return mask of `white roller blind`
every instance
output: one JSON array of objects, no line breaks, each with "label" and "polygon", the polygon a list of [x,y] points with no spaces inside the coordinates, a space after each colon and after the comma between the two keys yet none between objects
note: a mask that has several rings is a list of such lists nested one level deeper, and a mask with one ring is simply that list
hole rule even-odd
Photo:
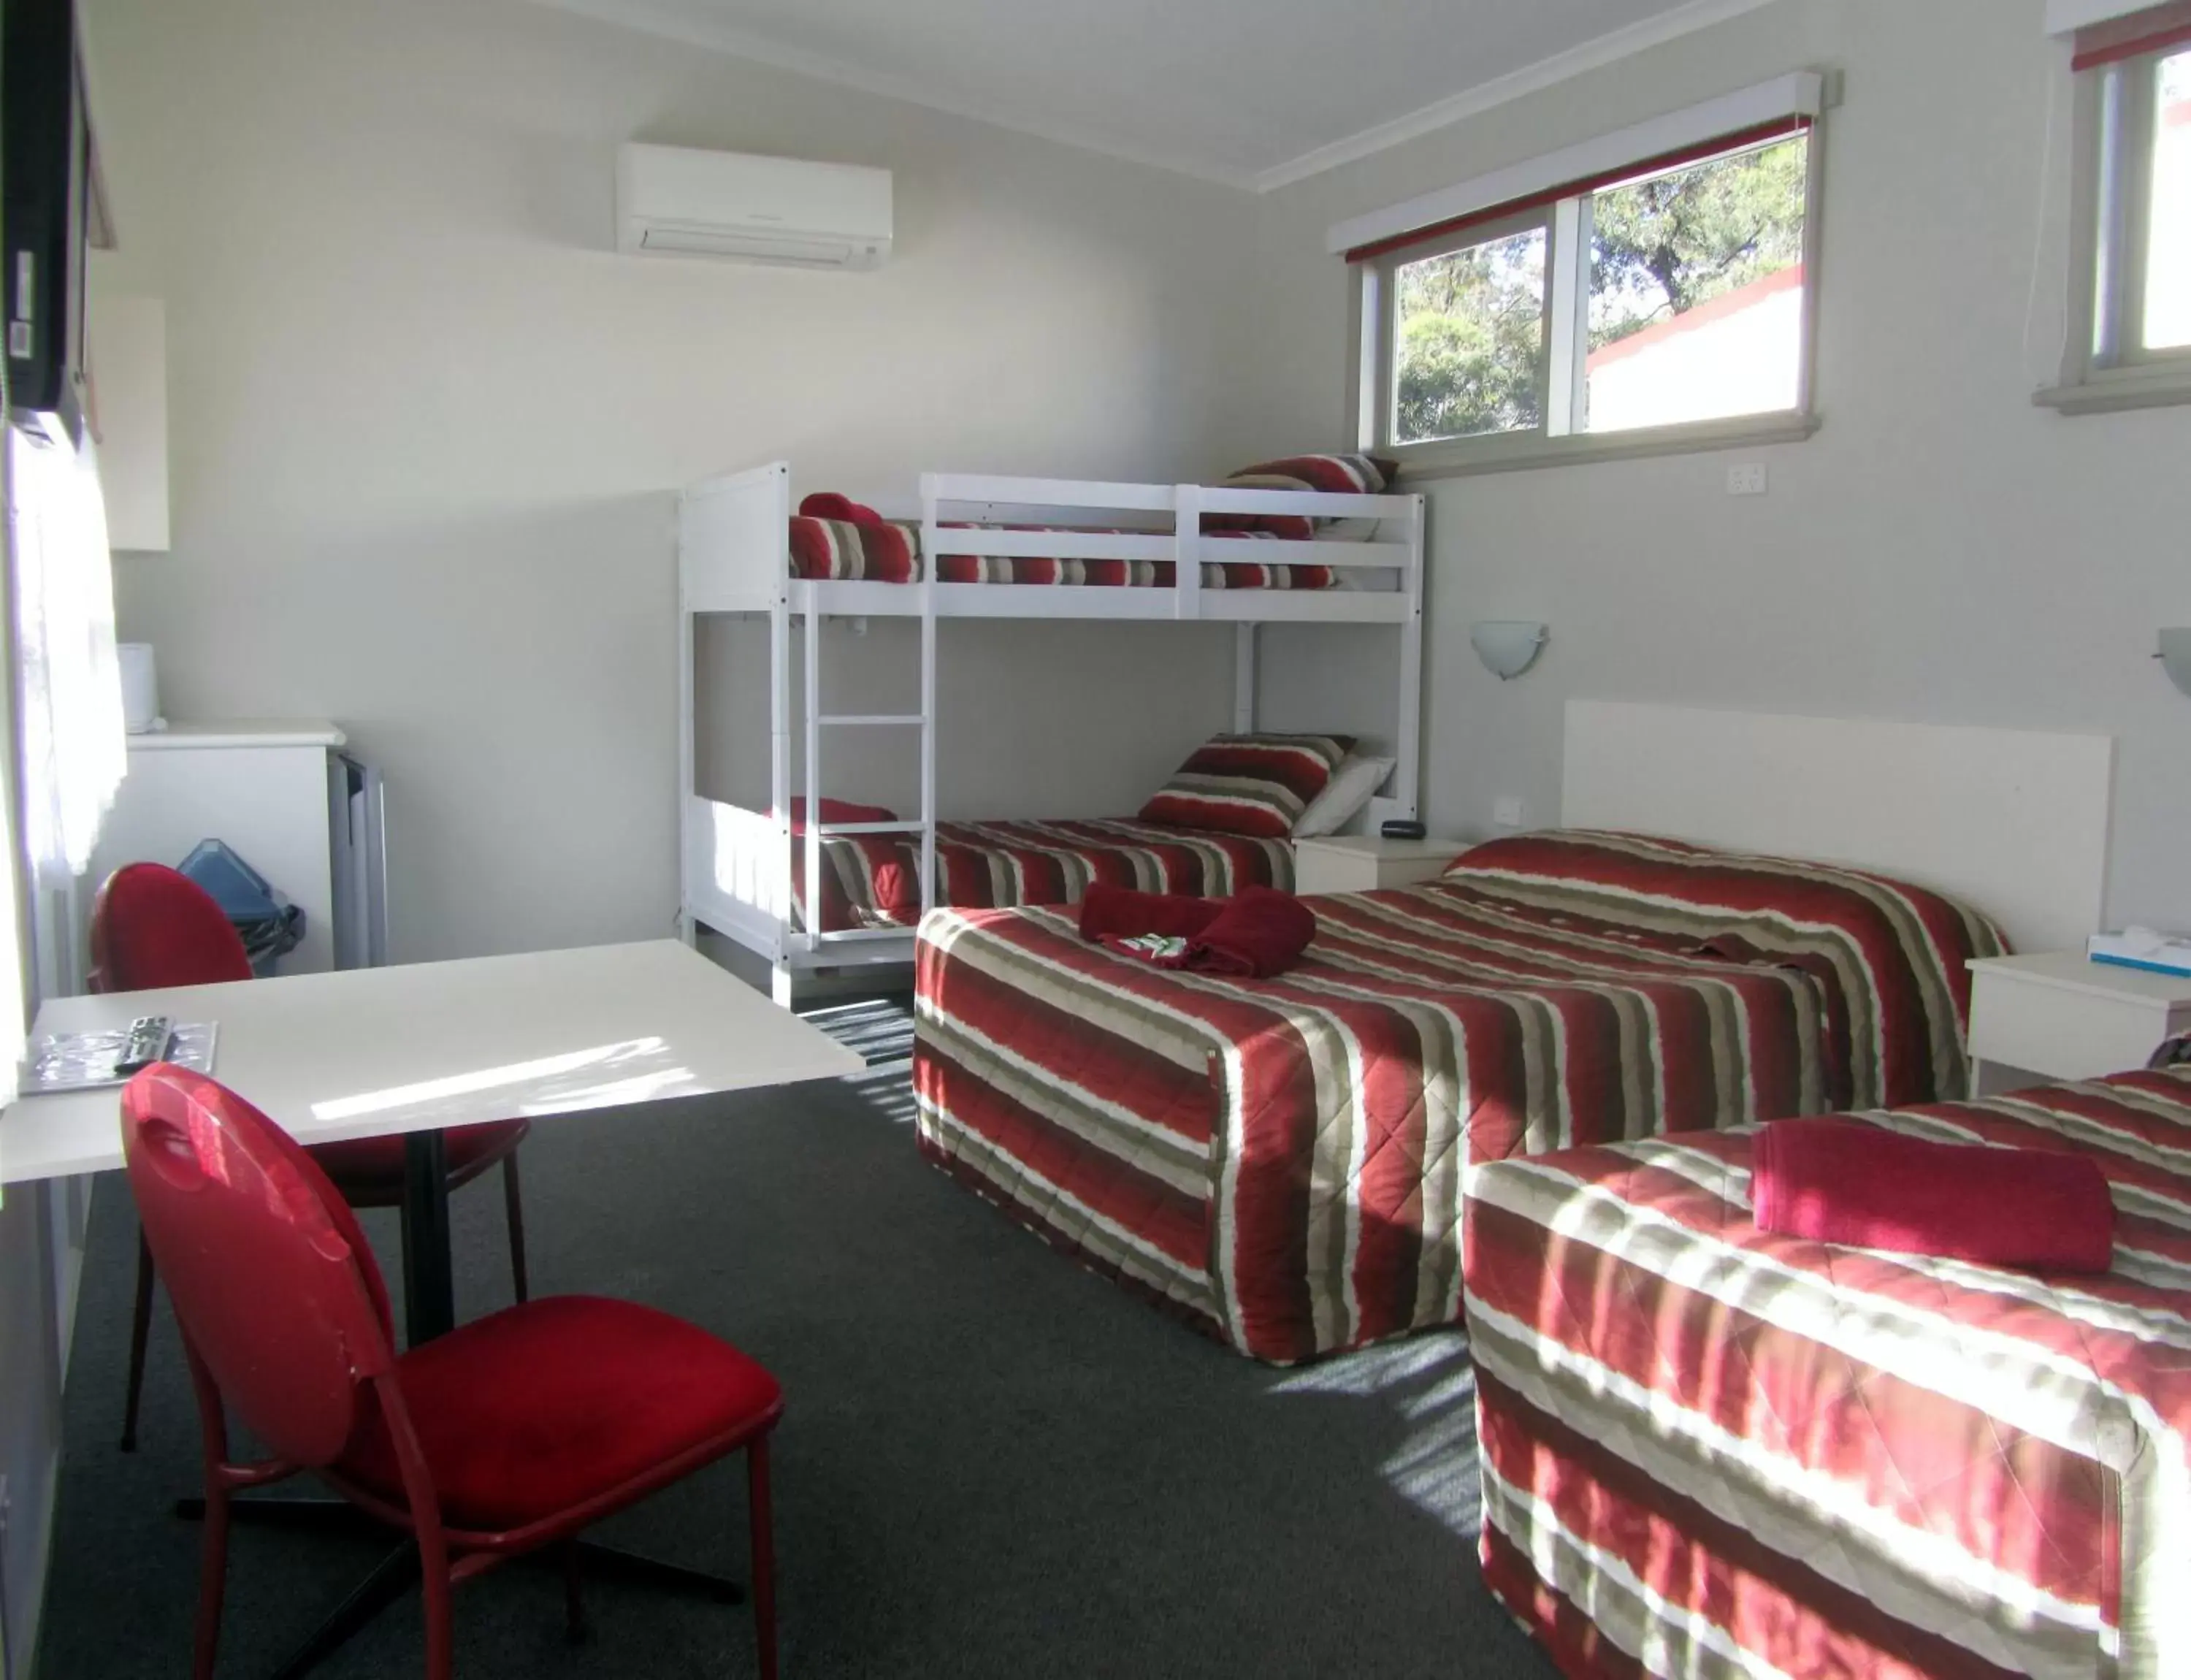
[{"label": "white roller blind", "polygon": [[1817,117],[1823,110],[1824,82],[1817,72],[1799,72],[1665,116],[1335,225],[1328,232],[1327,248],[1335,253],[1357,252],[1410,233],[1460,221],[1498,206],[1522,202],[1569,184],[1591,180],[1650,159],[1665,157],[1781,119]]}]

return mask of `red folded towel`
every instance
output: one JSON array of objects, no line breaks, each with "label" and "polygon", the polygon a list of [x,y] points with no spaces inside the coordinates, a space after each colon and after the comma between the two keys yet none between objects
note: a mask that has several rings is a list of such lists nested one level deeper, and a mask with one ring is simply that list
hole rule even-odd
[{"label": "red folded towel", "polygon": [[1141,891],[1098,882],[1091,885],[1080,906],[1079,930],[1083,939],[1096,943],[1110,937],[1130,938],[1153,934],[1168,938],[1191,938],[1200,932],[1220,914],[1222,907],[1218,902],[1197,897]]},{"label": "red folded towel", "polygon": [[[887,808],[862,805],[825,796],[819,801],[821,821],[824,826],[896,822],[896,813]],[[808,801],[804,796],[794,796],[791,801],[791,829],[795,835],[805,834]]]},{"label": "red folded towel", "polygon": [[886,522],[876,510],[836,493],[816,493],[806,497],[800,503],[799,510],[800,516],[876,527],[882,526]]},{"label": "red folded towel", "polygon": [[1092,920],[1084,903],[1083,931],[1112,949],[1164,968],[1258,978],[1272,977],[1295,964],[1314,937],[1317,921],[1305,903],[1290,894],[1253,886],[1231,899],[1216,902],[1135,893],[1107,888]]},{"label": "red folded towel", "polygon": [[1755,1222],[1760,1230],[1830,1243],[2046,1271],[2103,1273],[2111,1265],[2114,1211],[2106,1177],[2092,1158],[2071,1152],[1943,1143],[1904,1136],[1855,1121],[1827,1119],[1777,1121],[1762,1129],[1753,1145],[1751,1190]]},{"label": "red folded towel", "polygon": [[1305,902],[1286,892],[1253,886],[1225,903],[1219,915],[1190,942],[1181,965],[1195,971],[1258,978],[1272,977],[1295,964],[1316,934],[1316,918]]}]

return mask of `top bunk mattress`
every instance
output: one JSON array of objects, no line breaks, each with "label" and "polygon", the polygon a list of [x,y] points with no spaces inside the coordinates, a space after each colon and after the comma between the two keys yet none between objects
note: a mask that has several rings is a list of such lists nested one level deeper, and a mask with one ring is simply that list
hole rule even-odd
[{"label": "top bunk mattress", "polygon": [[[789,521],[790,576],[799,580],[911,584],[922,582],[927,574],[918,521],[888,521],[873,523],[794,515]],[[985,555],[945,553],[938,556],[935,574],[940,583],[1170,589],[1175,587],[1175,563],[1165,561]],[[1200,586],[1207,589],[1397,589],[1397,578],[1385,568],[1344,568],[1246,560],[1204,562]],[[1317,532],[1314,540],[1340,543],[1366,541],[1374,521],[1340,521]],[[1275,539],[1278,533],[1262,531],[1209,530],[1207,536],[1246,545]],[[1093,527],[1013,526],[988,528],[1087,534]],[[1104,531],[1099,534],[1151,534]]]}]

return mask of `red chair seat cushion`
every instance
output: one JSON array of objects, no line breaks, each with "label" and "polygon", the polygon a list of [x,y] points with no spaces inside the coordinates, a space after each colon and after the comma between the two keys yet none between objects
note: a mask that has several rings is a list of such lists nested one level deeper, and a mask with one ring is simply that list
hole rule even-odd
[{"label": "red chair seat cushion", "polygon": [[[406,1165],[406,1138],[399,1135],[310,1145],[308,1152],[348,1200],[361,1206],[394,1203],[401,1198]],[[521,1119],[448,1129],[443,1137],[449,1177],[459,1182],[494,1164],[519,1146],[529,1130],[529,1122]]]},{"label": "red chair seat cushion", "polygon": [[[396,1372],[449,1525],[487,1533],[517,1529],[583,1505],[713,1444],[727,1451],[780,1410],[781,1389],[768,1370],[726,1342],[677,1318],[633,1302],[577,1296],[552,1297],[498,1312],[402,1354]],[[356,1432],[336,1472],[399,1508],[405,1503],[393,1448],[368,1388]]]}]

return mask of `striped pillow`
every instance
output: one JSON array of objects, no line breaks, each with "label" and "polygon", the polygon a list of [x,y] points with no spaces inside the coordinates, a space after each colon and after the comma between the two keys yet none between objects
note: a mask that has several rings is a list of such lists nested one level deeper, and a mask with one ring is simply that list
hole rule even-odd
[{"label": "striped pillow", "polygon": [[[1312,454],[1282,458],[1245,468],[1228,477],[1219,487],[1335,493],[1382,494],[1397,477],[1398,465],[1393,461],[1358,454]],[[1317,521],[1300,515],[1215,514],[1204,516],[1204,532],[1254,532],[1300,541],[1312,538]]]},{"label": "striped pillow", "polygon": [[1349,737],[1220,734],[1197,750],[1140,812],[1140,820],[1182,828],[1275,839],[1286,836],[1353,745]]}]

